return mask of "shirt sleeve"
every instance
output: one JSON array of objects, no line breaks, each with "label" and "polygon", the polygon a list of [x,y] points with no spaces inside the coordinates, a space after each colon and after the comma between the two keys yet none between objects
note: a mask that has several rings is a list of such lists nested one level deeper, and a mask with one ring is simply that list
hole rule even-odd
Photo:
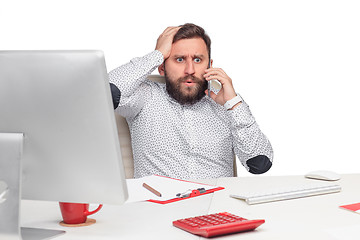
[{"label": "shirt sleeve", "polygon": [[119,104],[117,110],[122,116],[126,117],[130,117],[135,115],[141,110],[144,105],[149,94],[151,94],[149,85],[145,83],[146,81],[146,77],[154,71],[158,66],[162,64],[163,60],[163,56],[161,52],[156,50],[142,57],[134,58],[129,62],[113,70],[109,74],[109,79],[110,83],[114,84],[121,92],[121,96]]},{"label": "shirt sleeve", "polygon": [[231,130],[233,137],[234,151],[237,156],[242,164],[248,171],[252,173],[257,174],[263,173],[270,169],[272,165],[273,157],[273,150],[269,140],[262,132],[259,127],[250,111],[249,107],[244,101],[234,109],[227,112],[230,114],[231,124]]}]

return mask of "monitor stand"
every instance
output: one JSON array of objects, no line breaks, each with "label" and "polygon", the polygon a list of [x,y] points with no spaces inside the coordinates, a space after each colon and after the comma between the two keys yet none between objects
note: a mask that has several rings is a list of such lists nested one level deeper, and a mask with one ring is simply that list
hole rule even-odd
[{"label": "monitor stand", "polygon": [[6,188],[2,193],[0,190],[0,240],[6,239],[7,240],[43,240],[52,238],[65,233],[66,231],[29,228],[20,228],[20,214],[21,192],[21,177],[22,173],[21,162],[23,147],[23,141],[24,137],[22,133],[0,133],[0,182]]}]

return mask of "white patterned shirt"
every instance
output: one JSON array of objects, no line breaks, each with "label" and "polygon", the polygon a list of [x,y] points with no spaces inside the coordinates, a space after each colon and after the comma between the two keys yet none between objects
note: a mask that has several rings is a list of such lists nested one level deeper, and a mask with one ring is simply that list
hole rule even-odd
[{"label": "white patterned shirt", "polygon": [[265,155],[272,163],[273,153],[270,142],[260,130],[246,103],[243,102],[233,110],[227,110],[205,95],[200,101],[192,105],[181,105],[167,94],[165,84],[150,81],[146,77],[164,62],[164,58],[160,51],[156,50],[142,57],[133,59],[128,63],[117,68],[109,73],[110,82],[116,85],[121,92],[120,103],[116,111],[126,118],[130,129],[134,162],[134,178],[155,174],[181,179],[203,179],[233,176],[233,161],[235,152],[243,166],[248,170],[247,160],[259,155]]}]

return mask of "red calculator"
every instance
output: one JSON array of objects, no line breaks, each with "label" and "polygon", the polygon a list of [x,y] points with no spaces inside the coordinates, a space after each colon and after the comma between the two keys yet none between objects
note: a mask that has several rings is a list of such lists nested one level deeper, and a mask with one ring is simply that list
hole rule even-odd
[{"label": "red calculator", "polygon": [[210,237],[228,234],[253,230],[265,222],[266,221],[262,219],[254,220],[250,220],[225,212],[213,214],[194,217],[173,221],[174,226],[189,232],[193,234],[199,235],[205,237]]}]

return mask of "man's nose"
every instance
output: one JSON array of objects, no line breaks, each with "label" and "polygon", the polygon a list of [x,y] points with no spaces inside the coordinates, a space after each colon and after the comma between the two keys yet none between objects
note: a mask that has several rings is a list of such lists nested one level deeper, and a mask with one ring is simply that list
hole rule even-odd
[{"label": "man's nose", "polygon": [[193,61],[190,61],[186,62],[185,70],[185,74],[191,75],[195,73],[195,69]]}]

